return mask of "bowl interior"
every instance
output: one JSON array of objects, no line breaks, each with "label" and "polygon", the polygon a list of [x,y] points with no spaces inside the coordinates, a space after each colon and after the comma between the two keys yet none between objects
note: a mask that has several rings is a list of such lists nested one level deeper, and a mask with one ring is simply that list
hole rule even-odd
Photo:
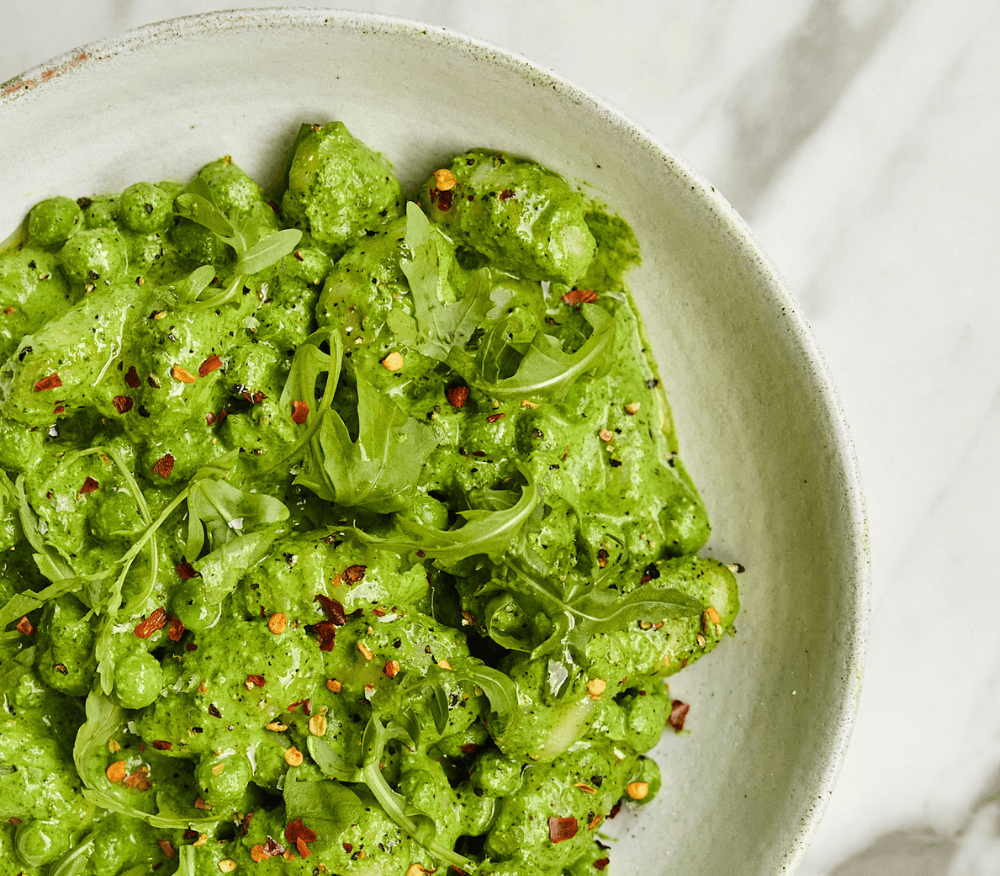
[{"label": "bowl interior", "polygon": [[678,160],[607,107],[556,77],[500,50],[429,27],[371,16],[284,9],[212,14],[156,25],[74,52],[0,87],[0,237],[12,230],[35,201],[54,194],[77,196],[117,190],[138,179],[188,178],[206,162],[226,153],[265,186],[280,178],[291,138],[300,123],[341,119],[356,136],[389,156],[405,185],[413,185],[437,162],[479,144],[534,158],[578,182],[631,222],[642,244],[644,262],[630,277],[676,418],[683,456],[707,503],[716,529],[707,553],[745,566],[739,636],[671,682],[672,693],[690,703],[689,733],[664,739],[656,752],[665,776],[659,799],[612,824],[619,841],[612,855],[617,874],[696,873],[773,874],[793,870],[811,836],[840,766],[859,692],[867,617],[867,560],[863,511],[849,438],[811,338],[786,291],[729,205]]}]

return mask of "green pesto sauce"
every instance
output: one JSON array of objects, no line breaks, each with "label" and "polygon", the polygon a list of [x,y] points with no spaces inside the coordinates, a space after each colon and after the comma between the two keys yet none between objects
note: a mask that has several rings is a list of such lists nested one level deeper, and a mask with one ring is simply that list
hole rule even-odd
[{"label": "green pesto sauce", "polygon": [[600,826],[621,805],[643,805],[660,787],[656,763],[644,755],[661,737],[674,707],[664,678],[716,647],[739,610],[736,584],[728,567],[697,556],[709,532],[704,506],[678,460],[670,416],[622,275],[640,256],[629,226],[543,166],[480,148],[456,157],[407,199],[386,160],[333,123],[303,127],[293,145],[285,192],[271,202],[229,157],[208,164],[188,184],[137,182],[120,194],[40,201],[0,260],[0,806],[0,876],[268,873],[412,874],[450,867],[486,874],[583,874],[608,864]]}]

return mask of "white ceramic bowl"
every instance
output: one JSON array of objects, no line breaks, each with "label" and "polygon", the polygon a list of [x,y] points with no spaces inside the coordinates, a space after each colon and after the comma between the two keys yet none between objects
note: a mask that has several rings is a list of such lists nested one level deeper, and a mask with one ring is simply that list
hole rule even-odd
[{"label": "white ceramic bowl", "polygon": [[788,292],[740,218],[716,191],[655,139],[582,90],[498,48],[429,26],[374,16],[288,8],[202,15],[159,24],[87,46],[0,86],[0,238],[13,229],[34,201],[57,193],[73,197],[118,189],[138,179],[188,178],[204,163],[226,153],[263,184],[274,183],[298,124],[341,119],[356,136],[389,156],[405,184],[413,184],[440,160],[480,144],[537,159],[583,185],[631,223],[642,244],[644,263],[630,277],[673,408],[687,465],[700,486],[716,527],[708,553],[746,566],[739,636],[672,680],[672,692],[692,704],[687,734],[665,738],[657,750],[665,785],[657,801],[613,823],[620,841],[611,856],[617,875],[776,874],[794,871],[825,806],[845,751],[860,690],[868,611],[867,533],[858,478],[847,428],[813,340]]}]

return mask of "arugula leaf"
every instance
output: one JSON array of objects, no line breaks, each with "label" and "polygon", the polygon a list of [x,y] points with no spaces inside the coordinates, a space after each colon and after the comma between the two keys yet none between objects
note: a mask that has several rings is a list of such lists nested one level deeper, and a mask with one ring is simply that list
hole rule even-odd
[{"label": "arugula leaf", "polygon": [[[287,772],[283,792],[286,815],[288,819],[302,818],[318,835],[318,844],[334,841],[346,829],[362,820],[365,812],[364,804],[353,791],[335,779],[327,779],[316,781],[299,781],[297,775],[299,771],[292,769]],[[311,737],[319,741],[319,737]]]},{"label": "arugula leaf", "polygon": [[89,854],[93,850],[95,842],[95,833],[90,833],[78,845],[61,859],[57,867],[52,872],[51,876],[79,876],[86,870]]},{"label": "arugula leaf", "polygon": [[2,703],[3,696],[16,682],[19,677],[33,667],[36,650],[36,646],[30,646],[0,662],[0,703]]},{"label": "arugula leaf", "polygon": [[[579,596],[567,598],[555,592],[552,587],[540,581],[516,561],[505,559],[504,563],[515,575],[518,587],[508,589],[505,600],[495,599],[487,606],[486,629],[497,643],[515,650],[530,651],[533,658],[549,653],[564,643],[574,650],[581,651],[592,636],[602,633],[624,631],[629,625],[642,621],[658,622],[669,618],[699,616],[704,608],[701,602],[678,589],[649,584],[642,585],[625,594],[600,587],[589,588]],[[510,601],[514,602],[527,618],[534,618],[540,614],[550,625],[540,643],[498,633],[493,622],[498,612],[505,609]]]},{"label": "arugula leaf", "polygon": [[365,753],[364,765],[361,771],[361,778],[390,819],[437,858],[453,866],[471,873],[476,869],[473,862],[441,844],[434,839],[436,831],[433,820],[425,814],[409,806],[404,798],[392,789],[384,777],[379,766],[386,742],[399,736],[399,728],[384,726],[377,716],[373,715],[366,726],[362,739],[362,748]]},{"label": "arugula leaf", "polygon": [[566,353],[557,339],[541,331],[536,332],[512,376],[500,378],[502,357],[509,354],[509,345],[505,346],[504,335],[509,329],[502,323],[488,332],[475,358],[466,353],[453,353],[450,362],[469,382],[498,399],[525,398],[557,400],[563,397],[577,379],[590,372],[599,378],[609,368],[615,356],[616,318],[595,304],[583,304],[580,311],[592,328],[590,336],[575,353]]},{"label": "arugula leaf", "polygon": [[190,309],[197,310],[215,308],[233,300],[248,277],[270,267],[292,252],[301,240],[302,232],[296,229],[286,229],[270,233],[270,228],[260,220],[249,217],[239,226],[216,206],[210,189],[203,179],[195,177],[184,192],[175,198],[175,204],[180,215],[201,225],[216,235],[236,252],[236,260],[229,284],[219,295],[206,299],[197,298],[204,290],[206,283],[194,298],[188,298]]},{"label": "arugula leaf", "polygon": [[400,510],[408,504],[425,461],[437,444],[433,429],[409,417],[393,400],[358,376],[357,380],[359,432],[357,442],[352,441],[346,425],[338,413],[331,408],[325,412],[307,453],[303,471],[293,482],[305,486],[321,498],[346,507],[358,507],[382,513]]},{"label": "arugula leaf", "polygon": [[[400,259],[400,267],[408,281],[414,304],[416,349],[424,355],[445,362],[453,348],[462,347],[467,343],[497,302],[492,299],[493,285],[490,271],[484,268],[474,272],[461,299],[456,301],[457,293],[448,278],[449,265],[454,263],[454,256],[440,230],[433,226],[416,203],[407,203],[406,235],[404,243],[411,256]],[[407,333],[396,319],[395,328]]]},{"label": "arugula leaf", "polygon": [[183,829],[194,826],[211,826],[224,819],[225,815],[218,818],[191,817],[169,812],[150,813],[134,807],[106,788],[116,789],[108,783],[99,765],[106,760],[107,742],[115,733],[120,733],[126,721],[123,709],[98,692],[91,692],[86,701],[86,719],[79,729],[73,746],[73,758],[76,770],[84,786],[83,795],[90,802],[102,808],[139,819],[156,828],[167,829]]},{"label": "arugula leaf", "polygon": [[223,480],[206,478],[196,482],[191,487],[187,498],[188,518],[188,536],[185,548],[187,557],[192,560],[199,557],[207,541],[213,551],[247,534],[286,520],[289,515],[288,509],[283,503],[269,495],[240,490]]},{"label": "arugula leaf", "polygon": [[426,556],[450,564],[478,554],[486,554],[497,559],[509,548],[542,500],[542,491],[525,466],[515,463],[527,481],[517,502],[502,510],[472,510],[458,513],[465,520],[462,526],[448,530],[435,529],[407,519],[397,518],[399,524],[416,538],[412,540],[400,539],[384,539],[358,530],[357,534],[360,539],[383,549],[407,553],[419,550]]},{"label": "arugula leaf", "polygon": [[203,600],[213,604],[219,601],[234,590],[242,577],[267,556],[276,536],[275,531],[252,533],[229,542],[192,564],[193,568],[200,574],[199,591]]},{"label": "arugula leaf", "polygon": [[307,742],[307,747],[311,757],[324,775],[343,782],[357,783],[361,781],[360,769],[355,765],[348,764],[326,741],[319,737],[310,736]]}]

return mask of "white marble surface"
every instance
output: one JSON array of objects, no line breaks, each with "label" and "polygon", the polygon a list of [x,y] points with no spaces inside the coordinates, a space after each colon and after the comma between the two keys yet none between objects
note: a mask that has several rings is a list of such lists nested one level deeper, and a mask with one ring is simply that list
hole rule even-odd
[{"label": "white marble surface", "polygon": [[[872,644],[859,719],[839,784],[798,876],[991,876],[1000,873],[1000,804],[988,798],[1000,790],[1000,643],[992,623],[1000,608],[994,529],[1000,521],[1000,294],[1000,250],[995,241],[1000,224],[1000,7],[992,0],[654,0],[627,3],[424,0],[356,0],[350,7],[417,18],[492,41],[541,63],[611,102],[688,159],[736,205],[788,279],[819,339],[851,423],[869,504],[874,575]],[[0,81],[89,40],[166,17],[239,5],[195,0],[2,0]]]}]

